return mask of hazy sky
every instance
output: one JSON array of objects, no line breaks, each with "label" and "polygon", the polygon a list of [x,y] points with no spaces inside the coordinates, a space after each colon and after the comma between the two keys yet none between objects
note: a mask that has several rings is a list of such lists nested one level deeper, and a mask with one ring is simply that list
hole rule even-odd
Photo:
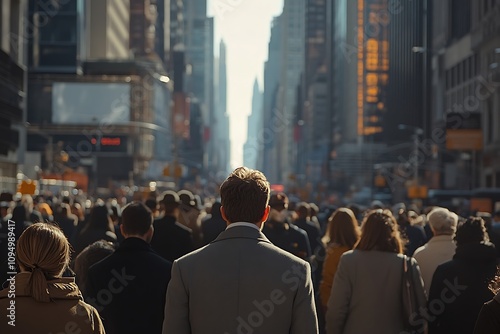
[{"label": "hazy sky", "polygon": [[227,48],[227,75],[228,97],[227,106],[230,119],[231,153],[231,167],[241,166],[243,162],[243,145],[246,140],[247,132],[247,118],[251,111],[251,105],[253,82],[257,77],[261,91],[263,87],[263,67],[268,55],[268,45],[272,18],[280,14],[283,8],[283,0],[208,0],[208,14],[215,17],[215,42],[214,49],[218,55],[220,38],[225,41]]}]

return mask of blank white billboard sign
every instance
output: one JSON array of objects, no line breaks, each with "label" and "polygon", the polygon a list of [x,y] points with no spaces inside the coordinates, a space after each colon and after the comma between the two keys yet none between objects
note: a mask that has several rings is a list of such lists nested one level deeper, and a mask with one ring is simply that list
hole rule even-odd
[{"label": "blank white billboard sign", "polygon": [[84,83],[62,82],[55,82],[52,88],[52,122],[56,124],[119,124],[128,123],[130,120],[130,84],[126,83]]}]

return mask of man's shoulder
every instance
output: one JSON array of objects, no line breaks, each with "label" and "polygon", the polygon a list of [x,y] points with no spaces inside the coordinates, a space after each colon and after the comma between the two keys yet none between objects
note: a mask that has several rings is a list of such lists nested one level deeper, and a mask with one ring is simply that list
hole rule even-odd
[{"label": "man's shoulder", "polygon": [[139,272],[145,275],[152,274],[156,276],[170,275],[172,263],[153,251],[140,251],[135,253],[133,257],[129,256],[131,254],[121,254],[120,252],[116,252],[89,267],[88,276],[100,282],[114,275],[113,273],[119,272],[126,269],[131,270],[134,274]]},{"label": "man's shoulder", "polygon": [[[221,254],[231,254],[231,247],[223,241],[208,244],[181,257],[175,261],[181,265],[191,263],[195,263],[199,261],[205,261],[208,259],[221,259]],[[271,259],[276,259],[277,263],[286,263],[295,262],[293,263],[307,264],[307,262],[300,258],[276,246],[270,242],[260,241],[254,245],[254,249],[249,248],[248,251],[262,258]]]},{"label": "man's shoulder", "polygon": [[167,216],[163,217],[157,218],[154,221],[153,225],[155,229],[155,231],[157,231],[161,233],[161,231],[169,231],[169,234],[173,232],[182,235],[188,235],[192,234],[192,230],[184,225],[180,223],[172,217],[168,217]]},{"label": "man's shoulder", "polygon": [[295,235],[298,236],[303,236],[307,237],[308,235],[306,231],[304,229],[293,224],[289,224],[290,228],[290,233]]}]

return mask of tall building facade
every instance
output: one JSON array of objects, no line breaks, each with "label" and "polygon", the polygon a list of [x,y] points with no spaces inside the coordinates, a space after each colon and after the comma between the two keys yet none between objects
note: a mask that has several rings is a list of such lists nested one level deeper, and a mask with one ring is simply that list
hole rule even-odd
[{"label": "tall building facade", "polygon": [[28,1],[13,1],[1,0],[0,5],[0,134],[0,186],[3,191],[16,191],[16,176],[19,168],[23,168],[26,135],[24,125],[25,120],[26,86],[25,60],[26,50],[26,37],[30,32],[25,20],[27,11]]},{"label": "tall building facade", "polygon": [[[209,158],[210,141],[212,136],[210,129],[210,121],[214,116],[214,19],[207,17],[207,0],[184,1],[183,9],[185,37],[185,62],[187,67],[184,90],[187,93],[192,105],[197,105],[193,112],[200,114],[200,122],[190,122],[190,132],[198,135],[183,142],[183,150],[188,153],[182,159],[184,164],[188,166],[190,165],[203,174],[207,173]],[[201,141],[193,139],[200,137]]]},{"label": "tall building facade", "polygon": [[328,152],[330,148],[332,113],[329,104],[327,65],[326,53],[327,49],[327,0],[315,0],[306,2],[305,51],[305,69],[302,82],[302,103],[298,109],[296,131],[299,142],[298,162],[296,174],[310,182],[318,182],[325,179],[328,159]]},{"label": "tall building facade", "polygon": [[214,114],[211,123],[211,137],[210,135],[211,151],[209,164],[213,176],[223,175],[230,171],[230,151],[229,118],[227,111],[227,80],[226,45],[222,39],[219,46],[219,55],[215,62],[214,72],[216,73],[215,78],[214,91],[216,92],[214,96]]},{"label": "tall building facade", "polygon": [[[330,8],[332,20],[331,62],[329,69],[333,77],[331,82],[334,131],[332,138],[335,149],[331,152],[333,169],[329,176],[336,178],[328,180],[334,184],[338,181],[361,187],[371,187],[373,183],[374,165],[381,162],[397,165],[399,157],[411,158],[413,144],[412,135],[423,127],[423,116],[426,112],[422,103],[423,78],[419,75],[423,70],[423,57],[414,52],[415,47],[425,48],[424,11],[424,2],[411,2],[395,7],[387,0],[361,0],[357,1],[339,0]],[[411,179],[413,175],[407,175],[406,179]]]},{"label": "tall building facade", "polygon": [[262,128],[263,121],[262,118],[263,103],[262,98],[262,93],[259,87],[257,79],[255,79],[253,87],[252,102],[252,108],[251,113],[248,117],[247,128],[247,139],[244,145],[243,154],[243,160],[244,166],[251,168],[257,168],[258,158],[260,150],[259,132]]},{"label": "tall building facade", "polygon": [[262,149],[262,163],[259,167],[265,174],[271,183],[278,183],[280,178],[279,174],[280,170],[280,162],[278,158],[278,137],[285,124],[283,121],[283,114],[278,112],[278,98],[280,91],[280,65],[282,50],[281,36],[282,34],[282,15],[274,18],[272,23],[270,40],[268,46],[268,58],[264,66],[263,112],[263,122],[257,138]]},{"label": "tall building facade", "polygon": [[[500,2],[490,0],[488,1],[470,1],[471,30],[472,48],[475,54],[469,61],[468,70],[474,65],[478,77],[473,93],[470,87],[467,95],[471,97],[466,101],[465,106],[471,105],[465,111],[472,109],[471,116],[475,110],[474,106],[478,106],[478,113],[482,115],[481,126],[481,132],[483,139],[483,150],[469,152],[472,156],[473,168],[475,180],[474,185],[478,187],[500,187],[500,157],[498,153],[500,146],[500,135],[497,130],[500,123],[500,93],[499,89],[500,75],[500,37],[498,33],[500,26]],[[458,22],[453,27],[460,29]],[[467,67],[462,67],[462,71],[466,71]],[[472,106],[472,102],[477,102]]]},{"label": "tall building facade", "polygon": [[305,59],[305,16],[306,2],[303,0],[285,0],[281,20],[282,27],[281,44],[280,83],[276,111],[282,124],[275,128],[275,137],[278,150],[275,162],[278,167],[278,171],[279,183],[286,183],[294,173],[295,168],[298,157],[298,143],[294,138],[296,120],[297,100],[297,92],[304,69]]}]

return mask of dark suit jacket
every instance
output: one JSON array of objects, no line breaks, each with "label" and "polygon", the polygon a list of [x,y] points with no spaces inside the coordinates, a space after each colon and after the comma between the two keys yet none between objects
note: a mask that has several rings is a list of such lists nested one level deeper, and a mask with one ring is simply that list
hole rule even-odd
[{"label": "dark suit jacket", "polygon": [[166,289],[170,280],[171,264],[153,251],[148,243],[141,239],[132,237],[125,239],[115,252],[111,255],[90,267],[88,274],[87,294],[86,301],[96,307],[103,320],[107,334],[129,334],[145,333],[152,334],[161,333]]},{"label": "dark suit jacket", "polygon": [[245,226],[235,226],[224,231],[210,244],[175,261],[173,265],[171,283],[168,287],[163,334],[211,334],[218,333],[289,334],[316,334],[318,330],[315,308],[310,265],[306,262],[276,247],[257,229]]},{"label": "dark suit jacket", "polygon": [[312,254],[307,232],[292,224],[286,223],[282,223],[271,220],[267,220],[264,224],[262,231],[269,240],[275,245],[280,248],[304,259],[309,259]]},{"label": "dark suit jacket", "polygon": [[192,236],[192,231],[188,228],[176,221],[175,217],[166,215],[155,220],[153,225],[155,230],[151,242],[151,247],[160,255],[167,260],[171,262],[188,253],[194,250]]}]

